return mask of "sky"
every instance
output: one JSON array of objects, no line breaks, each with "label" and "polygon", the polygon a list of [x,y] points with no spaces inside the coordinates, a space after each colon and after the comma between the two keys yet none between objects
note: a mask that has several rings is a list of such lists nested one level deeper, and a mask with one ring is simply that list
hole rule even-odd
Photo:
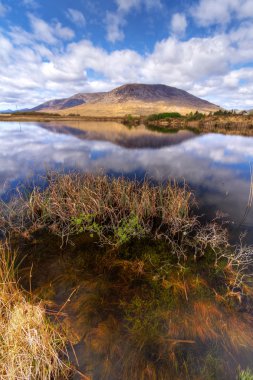
[{"label": "sky", "polygon": [[0,110],[9,109],[20,109],[37,105],[49,99],[68,97],[76,93],[107,91],[126,83],[159,83],[180,88],[228,109],[253,109],[253,0],[86,0],[0,0]]}]

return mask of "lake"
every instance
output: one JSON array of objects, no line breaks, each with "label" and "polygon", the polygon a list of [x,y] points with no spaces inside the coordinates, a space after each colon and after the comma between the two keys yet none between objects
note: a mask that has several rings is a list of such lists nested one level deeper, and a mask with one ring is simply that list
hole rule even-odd
[{"label": "lake", "polygon": [[[251,209],[246,212],[251,182],[250,165],[253,161],[253,138],[247,137],[212,134],[197,135],[190,131],[181,131],[174,133],[162,133],[149,130],[142,126],[130,128],[118,123],[110,122],[71,122],[67,124],[55,123],[17,123],[1,122],[0,127],[0,142],[1,146],[0,157],[0,196],[4,199],[8,199],[13,189],[24,182],[39,181],[38,177],[50,169],[62,171],[75,170],[82,172],[103,172],[111,175],[142,179],[146,176],[155,181],[164,181],[171,178],[186,182],[195,192],[199,206],[198,213],[206,215],[208,219],[214,218],[217,212],[225,213],[234,226],[234,232],[238,235],[239,225],[250,232],[253,226],[253,213]],[[248,239],[253,243],[253,238],[249,232]]]},{"label": "lake", "polygon": [[[251,207],[247,208],[251,183],[251,164],[253,160],[253,138],[215,134],[196,134],[186,130],[164,133],[147,129],[144,125],[130,128],[118,123],[75,122],[64,124],[52,123],[0,123],[0,197],[6,201],[14,194],[17,186],[43,184],[42,176],[49,170],[106,173],[112,176],[124,176],[141,180],[146,177],[155,182],[162,182],[174,178],[181,183],[185,181],[194,192],[198,203],[197,213],[211,221],[217,214],[224,214],[229,223],[232,241],[238,241],[240,231],[248,231],[247,241],[253,244],[253,213]],[[159,350],[155,339],[145,347],[144,358],[140,354],[139,339],[137,346],[133,346],[132,335],[126,332],[127,322],[119,311],[122,306],[121,299],[128,299],[130,293],[135,301],[132,285],[138,290],[139,282],[128,279],[124,266],[107,269],[102,258],[111,257],[111,248],[102,247],[92,241],[92,237],[79,235],[69,244],[63,245],[59,237],[41,232],[27,242],[17,242],[18,253],[23,257],[21,272],[25,274],[22,285],[33,290],[37,297],[53,302],[57,308],[64,309],[64,324],[70,329],[74,350],[69,348],[70,361],[84,373],[91,373],[94,380],[108,379],[115,380],[121,379],[123,369],[129,370],[136,365],[135,373],[144,360],[162,369],[166,363],[161,364],[156,354]],[[210,334],[210,343],[205,344],[200,340],[190,341],[189,353],[197,358],[203,354],[205,364],[198,360],[190,365],[202,371],[203,379],[207,378],[204,372],[217,374],[221,357],[227,365],[222,377],[211,378],[233,379],[239,366],[245,368],[251,363],[252,351],[240,347],[237,359],[219,349],[214,349],[212,342],[227,334],[225,326],[232,326],[229,313],[220,314],[219,309],[205,307],[205,292],[198,295],[196,304],[199,308],[194,316],[187,314],[190,303],[185,289],[187,307],[179,306],[179,321],[186,321],[188,335],[192,335],[196,326]],[[167,251],[168,247],[137,243],[131,249],[141,257],[149,253],[160,255]],[[138,313],[140,320],[153,321],[153,308],[145,309],[142,304]],[[212,339],[212,317],[215,322],[213,326],[222,326],[222,333]],[[120,253],[125,260],[131,251],[127,248]],[[187,345],[180,347],[183,357],[189,351]],[[32,285],[25,276],[32,269]],[[168,372],[158,379],[171,378]],[[242,327],[238,336],[245,334]],[[208,302],[214,297],[208,293]],[[169,277],[173,283],[173,270]],[[180,339],[182,329],[178,323]],[[202,312],[203,318],[196,322]],[[77,375],[74,379],[83,378]],[[154,304],[158,308],[155,297]],[[229,368],[231,373],[225,373]],[[111,356],[108,360],[108,351]]]}]

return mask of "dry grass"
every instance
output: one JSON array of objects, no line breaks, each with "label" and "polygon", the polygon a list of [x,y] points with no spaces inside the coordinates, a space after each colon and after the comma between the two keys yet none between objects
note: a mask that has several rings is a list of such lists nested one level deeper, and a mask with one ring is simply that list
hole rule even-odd
[{"label": "dry grass", "polygon": [[3,230],[27,234],[46,227],[66,240],[70,236],[78,233],[87,232],[98,235],[100,242],[119,245],[135,237],[139,238],[150,236],[156,239],[161,238],[173,238],[179,234],[186,234],[192,229],[196,222],[196,218],[190,216],[190,207],[193,202],[193,194],[185,187],[180,187],[175,183],[168,183],[164,186],[160,185],[154,186],[147,181],[141,183],[137,181],[130,181],[124,178],[112,179],[105,175],[96,176],[92,174],[75,174],[61,175],[53,172],[48,178],[48,188],[44,191],[35,188],[29,196],[20,195],[9,204],[2,204],[0,212],[0,228]]},{"label": "dry grass", "polygon": [[[76,325],[81,326],[86,349],[87,365],[91,373],[98,373],[101,379],[118,379],[120,374],[122,380],[192,378],[200,378],[205,357],[209,355],[211,346],[217,349],[216,356],[222,363],[222,374],[226,373],[228,363],[231,358],[236,367],[241,354],[252,354],[253,349],[252,324],[252,287],[249,269],[253,262],[252,248],[241,243],[237,248],[229,245],[227,232],[218,221],[202,226],[196,217],[191,215],[191,206],[194,202],[194,198],[189,190],[174,183],[168,183],[164,186],[151,185],[147,180],[141,183],[120,178],[114,179],[104,176],[71,174],[65,175],[53,174],[48,177],[48,188],[42,191],[36,188],[27,196],[22,195],[8,204],[1,204],[1,228],[4,233],[14,233],[29,239],[33,233],[43,230],[41,243],[53,245],[51,231],[67,242],[71,236],[77,246],[64,244],[63,250],[74,250],[68,255],[74,258],[69,267],[63,269],[59,275],[78,289],[78,295],[69,307],[77,316]],[[103,247],[90,245],[91,241],[100,242]],[[53,246],[54,255],[58,256],[58,247]],[[95,239],[88,238],[87,246],[87,232]]]},{"label": "dry grass", "polygon": [[[211,112],[217,109],[211,106],[203,109],[198,109],[198,107],[190,106],[186,107],[183,105],[174,105],[167,102],[160,101],[158,102],[145,102],[135,100],[137,101],[129,101],[122,103],[107,103],[91,104],[91,103],[78,106],[68,109],[56,111],[63,115],[67,115],[71,112],[79,114],[82,116],[87,116],[94,117],[95,115],[101,117],[123,117],[126,115],[130,114],[136,117],[141,116],[147,116],[151,114],[161,113],[166,112],[179,112],[184,115],[198,110],[202,112]],[[50,112],[49,108],[47,111]]]},{"label": "dry grass", "polygon": [[0,243],[0,281],[1,285],[0,292],[0,380],[25,380],[29,379],[40,380],[47,380],[60,378],[67,378],[69,370],[63,359],[66,355],[65,346],[65,339],[59,329],[50,322],[46,314],[45,309],[42,304],[29,301],[28,296],[19,288],[15,278],[15,258],[10,251],[7,245]]},{"label": "dry grass", "polygon": [[166,128],[169,132],[172,130],[186,129],[188,128],[194,130],[199,133],[218,133],[225,134],[234,135],[253,136],[253,119],[252,115],[247,116],[241,115],[223,115],[219,116],[213,115],[207,115],[199,120],[195,120],[191,121],[186,118],[173,118],[151,121],[146,120],[145,123],[147,127],[152,128],[152,130],[162,131],[166,133]]}]

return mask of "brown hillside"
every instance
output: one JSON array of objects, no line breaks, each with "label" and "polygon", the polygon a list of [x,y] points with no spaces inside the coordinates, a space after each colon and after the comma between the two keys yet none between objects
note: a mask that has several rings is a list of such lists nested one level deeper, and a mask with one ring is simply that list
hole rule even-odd
[{"label": "brown hillside", "polygon": [[99,116],[103,117],[110,116],[123,116],[127,114],[131,114],[136,116],[141,115],[146,115],[163,112],[179,112],[183,114],[193,111],[207,112],[219,110],[219,107],[207,101],[192,95],[185,91],[173,87],[161,85],[133,84],[129,84],[117,88],[111,91],[106,93],[78,94],[66,99],[52,100],[32,109],[38,111],[55,112],[56,110],[61,114],[67,114],[74,113],[83,116]]}]

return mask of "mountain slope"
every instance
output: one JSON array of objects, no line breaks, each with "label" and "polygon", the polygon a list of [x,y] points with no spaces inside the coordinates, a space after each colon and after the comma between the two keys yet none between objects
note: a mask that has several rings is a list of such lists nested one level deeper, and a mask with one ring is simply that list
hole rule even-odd
[{"label": "mountain slope", "polygon": [[71,108],[76,106],[94,101],[102,95],[105,93],[92,93],[88,94],[83,93],[85,94],[77,94],[72,96],[68,98],[51,100],[44,103],[36,107],[32,108],[32,112],[33,111],[54,110],[54,111],[59,110],[61,110]]},{"label": "mountain slope", "polygon": [[69,98],[49,101],[33,109],[35,111],[58,112],[62,114],[75,113],[86,116],[124,116],[125,114],[142,115],[150,115],[148,114],[170,111],[177,111],[183,113],[194,111],[208,112],[218,110],[219,107],[207,101],[194,96],[183,90],[164,85],[132,84],[127,84],[105,93],[77,94]]}]

